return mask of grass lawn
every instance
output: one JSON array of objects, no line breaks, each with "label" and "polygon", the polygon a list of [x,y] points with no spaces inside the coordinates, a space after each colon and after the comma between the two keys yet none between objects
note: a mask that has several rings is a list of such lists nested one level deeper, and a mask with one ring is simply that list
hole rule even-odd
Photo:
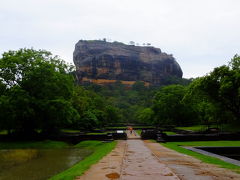
[{"label": "grass lawn", "polygon": [[[166,133],[168,135],[175,135],[177,133],[169,131],[164,131],[164,133]],[[142,130],[134,130],[139,134],[137,135],[141,135]]]},{"label": "grass lawn", "polygon": [[50,149],[61,148],[65,148],[69,147],[69,144],[66,143],[61,141],[56,141],[46,140],[44,141],[28,141],[10,142],[0,142],[0,149],[45,149],[52,148]]},{"label": "grass lawn", "polygon": [[121,126],[117,127],[106,127],[106,129],[127,129],[127,127],[125,126]]},{"label": "grass lawn", "polygon": [[113,133],[115,131],[106,131],[102,132],[93,132],[85,133],[88,135],[106,135],[108,133]]},{"label": "grass lawn", "polygon": [[101,132],[103,133],[99,132],[93,132],[91,133],[86,133],[86,135],[106,135],[108,133],[106,132]]},{"label": "grass lawn", "polygon": [[155,126],[131,126],[134,128],[144,128],[142,129],[147,128],[155,128]]},{"label": "grass lawn", "polygon": [[[112,126],[114,127],[108,126],[110,127],[106,127],[106,129],[127,129],[127,126],[117,126],[119,127]],[[154,128],[154,126],[133,126],[132,125],[133,129],[138,128]]]},{"label": "grass lawn", "polygon": [[136,133],[140,136],[142,131],[143,130],[135,130]]},{"label": "grass lawn", "polygon": [[60,131],[67,133],[79,133],[80,131],[81,130],[68,129],[63,129]]},{"label": "grass lawn", "polygon": [[7,130],[1,130],[0,133],[0,135],[6,135],[8,133]]},{"label": "grass lawn", "polygon": [[176,133],[171,131],[164,131],[164,133],[166,133],[168,135],[176,135]]},{"label": "grass lawn", "polygon": [[202,161],[207,163],[219,165],[221,167],[233,170],[239,173],[240,173],[240,166],[238,166],[228,163],[217,158],[212,157],[200,154],[201,153],[194,152],[186,149],[180,146],[240,146],[240,141],[194,141],[192,142],[173,142],[161,143],[162,145],[166,147],[174,150],[178,152],[192,156]]},{"label": "grass lawn", "polygon": [[233,132],[233,133],[236,132],[240,132],[240,125],[238,124],[232,125],[234,124],[225,124],[221,126],[222,131]]},{"label": "grass lawn", "polygon": [[176,129],[183,130],[198,131],[203,131],[207,129],[207,126],[203,125],[195,125],[197,126],[183,127],[176,127]]},{"label": "grass lawn", "polygon": [[[218,127],[223,131],[232,132],[234,133],[235,132],[240,132],[240,125],[238,124],[224,124]],[[182,127],[176,127],[176,129],[183,130],[198,131],[203,131],[207,130],[208,127],[205,125],[194,125],[196,126]],[[215,125],[211,125],[210,128],[216,128],[217,126]]]},{"label": "grass lawn", "polygon": [[92,154],[76,164],[72,167],[56,175],[49,179],[50,180],[72,180],[77,176],[79,176],[83,174],[86,170],[90,168],[91,165],[96,163],[106,155],[110,152],[111,152],[114,147],[116,146],[117,142],[113,141],[114,142],[104,143],[100,141],[84,141],[74,146],[77,148],[88,148],[95,151]]}]

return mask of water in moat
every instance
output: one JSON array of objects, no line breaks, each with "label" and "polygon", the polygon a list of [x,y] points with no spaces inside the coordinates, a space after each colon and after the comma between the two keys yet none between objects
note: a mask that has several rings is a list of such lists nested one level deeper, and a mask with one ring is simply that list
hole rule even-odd
[{"label": "water in moat", "polygon": [[17,179],[20,180],[44,180],[72,166],[81,160],[92,152],[86,149],[79,149],[74,149],[20,149],[4,150],[0,150],[0,179],[3,180]]},{"label": "water in moat", "polygon": [[223,156],[233,159],[240,161],[240,147],[197,147],[195,148],[199,149],[212,153]]}]

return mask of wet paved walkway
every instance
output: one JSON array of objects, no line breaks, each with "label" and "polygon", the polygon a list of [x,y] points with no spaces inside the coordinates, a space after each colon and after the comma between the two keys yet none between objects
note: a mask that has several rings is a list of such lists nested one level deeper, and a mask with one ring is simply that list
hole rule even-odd
[{"label": "wet paved walkway", "polygon": [[150,150],[144,145],[144,143],[134,131],[131,135],[128,131],[129,140],[125,141],[118,141],[117,147],[110,153],[102,159],[96,164],[91,166],[92,167],[81,176],[77,177],[76,176],[76,180],[116,180],[114,179],[123,180],[178,180],[179,178],[167,167],[163,164],[159,162],[158,158],[154,156]]},{"label": "wet paved walkway", "polygon": [[119,141],[115,149],[96,164],[91,166],[91,168],[87,171],[82,176],[76,177],[76,180],[177,180],[225,180],[236,180],[240,179],[240,175],[232,171],[225,169],[219,167],[211,164],[204,163],[190,156],[185,155],[174,151],[164,147],[158,143],[154,143],[150,141],[142,141],[134,131],[132,134],[128,133],[129,140],[125,141]]},{"label": "wet paved walkway", "polygon": [[161,162],[165,164],[182,180],[240,180],[240,174],[234,172],[230,170],[222,168],[216,165],[210,164],[205,163],[193,157],[183,154],[177,152],[173,150],[167,148],[163,146],[158,143],[154,143],[148,140],[144,141],[145,145],[158,157]]},{"label": "wet paved walkway", "polygon": [[115,180],[120,178],[121,169],[124,156],[125,153],[126,141],[122,140],[123,141],[118,141],[118,143],[115,149],[106,156],[101,159],[97,164],[92,165],[90,169],[85,172],[82,176],[76,177],[76,179],[75,180]]},{"label": "wet paved walkway", "polygon": [[135,140],[127,140],[127,148],[122,168],[121,179],[124,180],[175,180],[179,179],[170,169],[163,164],[159,162],[159,161],[144,144],[143,140],[138,139],[140,140],[133,139]]}]

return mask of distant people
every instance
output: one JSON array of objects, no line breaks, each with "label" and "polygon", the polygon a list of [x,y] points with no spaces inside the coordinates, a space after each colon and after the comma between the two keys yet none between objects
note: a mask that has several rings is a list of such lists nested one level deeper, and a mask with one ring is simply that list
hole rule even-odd
[{"label": "distant people", "polygon": [[132,134],[133,130],[133,129],[134,128],[130,127],[129,126],[130,134]]}]

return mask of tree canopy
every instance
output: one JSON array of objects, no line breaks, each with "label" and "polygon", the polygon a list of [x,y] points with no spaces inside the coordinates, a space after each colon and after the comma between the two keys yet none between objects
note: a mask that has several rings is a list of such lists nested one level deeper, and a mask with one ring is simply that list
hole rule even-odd
[{"label": "tree canopy", "polygon": [[17,51],[11,51],[4,53],[2,58],[0,60],[0,69],[1,84],[4,84],[6,92],[1,96],[1,108],[9,110],[1,113],[3,117],[1,124],[5,124],[7,129],[23,132],[31,132],[38,128],[45,130],[52,130],[59,127],[63,124],[73,120],[77,115],[73,108],[71,106],[69,102],[72,95],[74,86],[73,83],[73,77],[68,73],[71,71],[71,67],[65,64],[64,61],[57,57],[53,57],[50,52],[41,50],[37,51],[32,49],[21,49]]},{"label": "tree canopy", "polygon": [[240,119],[240,57],[236,54],[230,62],[228,66],[224,65],[216,68],[211,72],[207,75],[203,77],[199,80],[199,84],[195,87],[197,88],[204,92],[210,99],[216,103],[219,103],[222,108],[226,110],[231,112],[235,119],[239,121]]},{"label": "tree canopy", "polygon": [[182,100],[186,92],[186,87],[181,85],[168,85],[170,86],[165,86],[163,87],[155,94],[153,106],[155,124],[163,126],[166,125],[178,125],[178,126],[191,124],[193,122],[191,118],[191,107],[186,104],[183,103]]},{"label": "tree canopy", "polygon": [[233,57],[229,64],[218,67],[204,77],[189,80],[185,79],[181,80],[172,77],[163,84],[171,84],[159,87],[145,86],[143,82],[137,82],[131,86],[124,86],[119,80],[115,83],[103,86],[93,84],[85,85],[75,85],[74,70],[73,66],[67,64],[57,56],[53,56],[50,52],[42,50],[26,49],[21,49],[16,51],[10,51],[3,54],[0,60],[0,129],[6,129],[10,133],[14,132],[26,134],[32,134],[38,131],[45,133],[55,133],[64,128],[70,128],[86,130],[90,130],[102,127],[119,122],[152,124],[158,126],[183,126],[200,124],[229,123],[233,121],[240,123],[240,57],[237,55]]}]

